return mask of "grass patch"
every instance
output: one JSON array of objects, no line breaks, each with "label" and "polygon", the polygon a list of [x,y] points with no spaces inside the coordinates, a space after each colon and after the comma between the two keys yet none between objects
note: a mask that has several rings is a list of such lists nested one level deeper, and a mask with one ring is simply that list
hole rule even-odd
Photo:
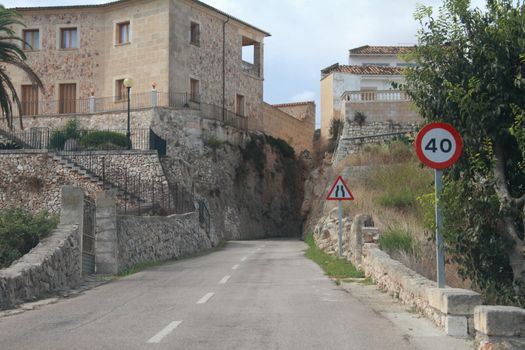
[{"label": "grass patch", "polygon": [[392,230],[381,235],[379,239],[379,244],[381,249],[386,251],[393,252],[403,252],[411,255],[415,254],[416,250],[415,248],[416,244],[414,239],[410,233],[400,230]]},{"label": "grass patch", "polygon": [[352,278],[360,278],[364,277],[363,273],[355,268],[351,263],[345,259],[328,255],[319,249],[316,245],[312,234],[309,234],[305,240],[309,247],[305,252],[305,256],[317,263],[325,272],[328,277],[336,279],[336,284],[339,283],[339,279]]},{"label": "grass patch", "polygon": [[221,250],[227,245],[227,241],[221,240],[218,245],[212,248],[208,249],[186,256],[179,258],[180,259],[157,261],[151,261],[141,262],[134,265],[118,273],[117,276],[122,277],[134,274],[153,267],[159,266],[168,263],[188,259],[199,257],[214,252]]}]

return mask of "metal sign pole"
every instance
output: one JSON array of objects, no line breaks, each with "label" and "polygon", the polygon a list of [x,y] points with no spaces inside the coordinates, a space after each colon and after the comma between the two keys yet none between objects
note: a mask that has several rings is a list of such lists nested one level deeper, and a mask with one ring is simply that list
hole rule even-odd
[{"label": "metal sign pole", "polygon": [[339,256],[342,257],[343,255],[343,241],[342,243],[343,237],[342,233],[343,231],[343,221],[342,223],[343,212],[342,201],[340,200],[338,200],[338,206],[339,226],[339,232],[338,236],[339,250]]},{"label": "metal sign pole", "polygon": [[436,228],[436,242],[437,264],[437,282],[439,288],[445,288],[445,275],[444,252],[444,247],[443,238],[441,233],[442,229],[442,215],[440,205],[441,207],[440,199],[442,191],[443,186],[442,181],[442,170],[438,169],[435,169],[435,197],[436,201],[435,206]]}]

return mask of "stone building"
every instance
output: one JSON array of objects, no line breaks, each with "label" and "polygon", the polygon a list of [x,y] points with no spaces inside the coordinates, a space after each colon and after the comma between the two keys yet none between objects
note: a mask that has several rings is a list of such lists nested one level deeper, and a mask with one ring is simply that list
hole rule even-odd
[{"label": "stone building", "polygon": [[408,97],[395,89],[394,83],[403,83],[403,68],[413,65],[415,63],[405,61],[402,56],[411,52],[414,47],[404,46],[371,46],[367,45],[349,50],[349,65],[341,65],[337,63],[321,70],[320,96],[321,104],[321,144],[325,146],[330,136],[329,132],[332,119],[352,118],[356,111],[366,114],[369,121],[378,122],[413,122],[418,120],[418,113],[409,108]]},{"label": "stone building", "polygon": [[137,101],[142,93],[148,93],[143,99],[149,99],[149,94],[153,83],[159,93],[170,94],[163,98],[172,100],[185,98],[228,109],[242,116],[260,118],[263,95],[264,64],[263,53],[264,38],[271,34],[197,0],[121,0],[99,5],[16,8],[27,27],[15,27],[18,35],[28,41],[23,46],[30,65],[41,78],[45,86],[44,94],[34,88],[21,72],[14,70],[10,73],[23,102],[23,114],[30,115],[61,113],[79,113],[91,95],[95,95],[98,104],[110,105],[125,100],[127,91],[123,84],[125,78],[134,79],[132,93]]}]

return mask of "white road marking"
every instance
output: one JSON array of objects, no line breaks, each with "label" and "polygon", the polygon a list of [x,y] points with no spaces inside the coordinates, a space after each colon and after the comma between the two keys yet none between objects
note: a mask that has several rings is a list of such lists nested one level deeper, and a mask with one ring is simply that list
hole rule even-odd
[{"label": "white road marking", "polygon": [[208,293],[200,299],[197,303],[198,304],[203,304],[207,302],[214,294],[215,293],[211,292],[209,293]]},{"label": "white road marking", "polygon": [[218,283],[222,284],[226,284],[226,283],[230,278],[232,276],[228,275],[224,277],[220,280],[220,282]]},{"label": "white road marking", "polygon": [[238,264],[237,264],[233,266],[232,269],[233,270],[234,270],[238,269],[240,265]]},{"label": "white road marking", "polygon": [[183,321],[174,321],[169,324],[163,329],[154,336],[147,341],[147,343],[158,343],[165,337],[178,327],[182,322]]},{"label": "white road marking", "polygon": [[242,258],[241,261],[242,262],[243,262],[248,258],[246,256]]}]

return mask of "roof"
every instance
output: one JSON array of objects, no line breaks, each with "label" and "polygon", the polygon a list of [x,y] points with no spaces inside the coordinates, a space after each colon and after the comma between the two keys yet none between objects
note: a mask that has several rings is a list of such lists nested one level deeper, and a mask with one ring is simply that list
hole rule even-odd
[{"label": "roof", "polygon": [[273,104],[272,106],[277,108],[282,107],[293,107],[306,105],[311,104],[315,104],[315,101],[305,101],[301,102],[297,102],[278,104]]},{"label": "roof", "polygon": [[381,66],[371,65],[364,66],[352,65],[343,65],[335,64],[322,70],[321,72],[323,75],[327,75],[331,73],[336,72],[351,74],[360,75],[403,75],[404,68],[400,67]]},{"label": "roof", "polygon": [[393,55],[406,54],[412,52],[416,46],[374,46],[367,45],[348,50],[351,55]]},{"label": "roof", "polygon": [[[134,1],[135,0],[118,0],[116,1],[111,1],[106,3],[100,4],[73,5],[55,6],[24,7],[17,7],[13,8],[17,11],[32,10],[53,10],[74,9],[103,8],[118,4]],[[271,36],[271,34],[248,23],[226,13],[199,0],[190,0],[199,5],[209,9],[228,18],[230,18],[240,23],[258,31],[262,33],[266,36]]]}]

